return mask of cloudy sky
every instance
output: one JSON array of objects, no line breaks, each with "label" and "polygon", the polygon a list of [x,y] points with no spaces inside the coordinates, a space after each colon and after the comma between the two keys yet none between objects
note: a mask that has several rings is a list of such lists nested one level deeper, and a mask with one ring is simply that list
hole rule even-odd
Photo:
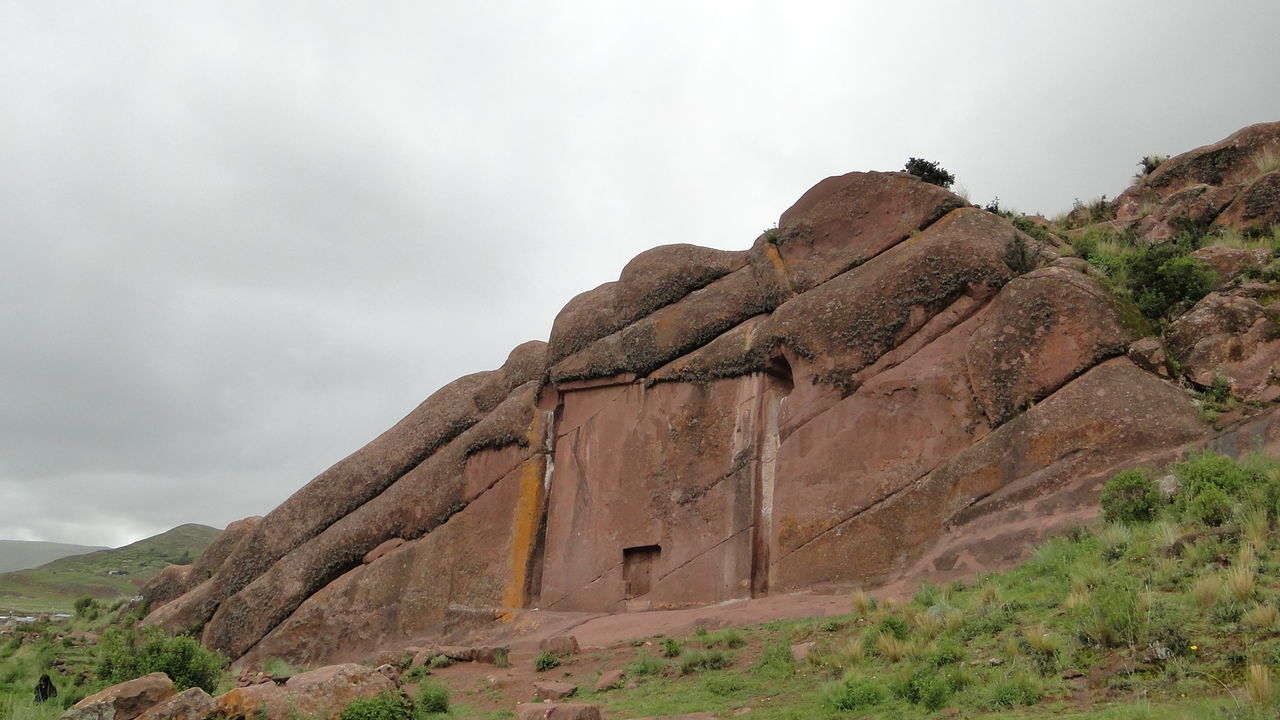
[{"label": "cloudy sky", "polygon": [[612,279],[638,251],[676,241],[743,249],[813,182],[849,170],[899,169],[909,155],[930,158],[956,173],[972,201],[1053,214],[1082,199],[1121,192],[1143,153],[1175,153],[1218,140],[1246,124],[1280,119],[1280,7],[1272,0],[1233,2],[607,2],[64,2],[0,1],[0,538],[119,545],[188,521],[216,525],[268,511],[306,481],[398,420],[432,391],[459,375],[498,366],[514,344],[547,336],[556,311],[573,295]]}]

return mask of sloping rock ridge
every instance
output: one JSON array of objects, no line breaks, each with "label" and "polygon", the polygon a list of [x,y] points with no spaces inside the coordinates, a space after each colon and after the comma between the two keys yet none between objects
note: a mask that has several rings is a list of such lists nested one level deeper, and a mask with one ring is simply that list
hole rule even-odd
[{"label": "sloping rock ridge", "polygon": [[[173,632],[201,631],[204,643],[252,665],[274,657],[305,665],[352,660],[529,609],[618,612],[697,605],[806,589],[884,584],[910,573],[961,574],[1015,558],[1050,531],[1096,512],[1098,485],[1107,474],[1127,465],[1159,462],[1206,443],[1242,452],[1280,443],[1268,406],[1250,420],[1249,432],[1214,430],[1158,356],[1161,343],[1138,342],[1133,314],[1078,261],[1019,231],[1009,221],[906,174],[871,172],[827,178],[806,193],[747,250],[733,253],[678,244],[647,251],[627,265],[620,278],[572,299],[559,315],[548,341],[518,346],[501,369],[463,377],[435,393],[401,422],[325,472],[268,514],[236,523],[192,567],[172,571],[152,589],[149,622]],[[1257,288],[1240,290],[1237,278],[1176,324],[1169,337],[1195,374],[1234,369],[1243,393],[1264,403],[1275,399],[1270,365],[1249,358],[1274,348],[1274,320]],[[1238,166],[1280,135],[1279,123],[1170,160],[1134,190],[1162,202],[1198,186],[1229,187],[1235,203],[1267,189]]]}]

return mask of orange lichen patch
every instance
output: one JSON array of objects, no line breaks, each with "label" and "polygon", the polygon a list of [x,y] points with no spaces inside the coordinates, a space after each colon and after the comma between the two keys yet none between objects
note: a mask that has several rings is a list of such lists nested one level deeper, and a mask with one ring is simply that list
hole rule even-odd
[{"label": "orange lichen patch", "polygon": [[[541,523],[545,497],[544,478],[546,467],[546,455],[539,453],[524,462],[520,469],[518,498],[513,513],[511,544],[511,573],[504,592],[503,601],[504,607],[511,608],[523,607],[526,603],[527,581],[538,529]],[[544,431],[544,416],[539,415],[531,425],[528,436],[530,447],[537,447],[541,444]]]}]

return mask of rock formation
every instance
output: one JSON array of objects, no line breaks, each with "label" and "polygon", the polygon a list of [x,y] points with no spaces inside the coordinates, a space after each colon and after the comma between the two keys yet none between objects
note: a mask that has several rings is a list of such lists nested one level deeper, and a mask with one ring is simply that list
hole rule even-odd
[{"label": "rock formation", "polygon": [[[918,572],[958,575],[1015,558],[1048,532],[1095,512],[1098,486],[1109,473],[1131,464],[1161,462],[1209,441],[1237,452],[1276,445],[1280,430],[1264,407],[1245,433],[1220,432],[1205,422],[1154,338],[1140,342],[1134,314],[1077,260],[948,192],[904,174],[872,172],[827,178],[806,193],[748,250],[733,253],[677,244],[644,252],[625,267],[619,279],[577,296],[559,314],[548,341],[520,345],[500,369],[464,377],[442,388],[394,427],[328,470],[264,517],[236,524],[188,570],[173,571],[152,592],[149,622],[175,632],[202,628],[204,643],[251,664],[278,657],[300,665],[349,660],[529,608],[572,611],[617,611],[684,606],[812,588],[870,585]],[[1275,320],[1266,295],[1235,279],[1173,326],[1168,340],[1194,382],[1233,372],[1242,395],[1268,403],[1277,396]],[[1115,204],[1122,222],[1171,222],[1165,210],[1139,216],[1137,200],[1190,210],[1193,190],[1212,217],[1254,224],[1277,208],[1255,200],[1274,184],[1242,169],[1254,151],[1280,143],[1278,123],[1169,160]]]}]

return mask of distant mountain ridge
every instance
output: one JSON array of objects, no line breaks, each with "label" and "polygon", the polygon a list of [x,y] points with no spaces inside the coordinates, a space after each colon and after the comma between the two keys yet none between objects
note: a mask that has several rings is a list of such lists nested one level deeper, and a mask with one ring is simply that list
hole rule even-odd
[{"label": "distant mountain ridge", "polygon": [[221,531],[212,527],[196,524],[184,524],[165,532],[119,548],[96,550],[81,554],[65,556],[37,567],[0,574],[0,610],[17,610],[33,612],[69,610],[77,597],[87,595],[106,600],[134,596],[144,582],[168,565],[190,563]]},{"label": "distant mountain ridge", "polygon": [[33,568],[64,557],[109,549],[105,546],[87,546],[53,542],[14,540],[0,540],[0,573]]}]

